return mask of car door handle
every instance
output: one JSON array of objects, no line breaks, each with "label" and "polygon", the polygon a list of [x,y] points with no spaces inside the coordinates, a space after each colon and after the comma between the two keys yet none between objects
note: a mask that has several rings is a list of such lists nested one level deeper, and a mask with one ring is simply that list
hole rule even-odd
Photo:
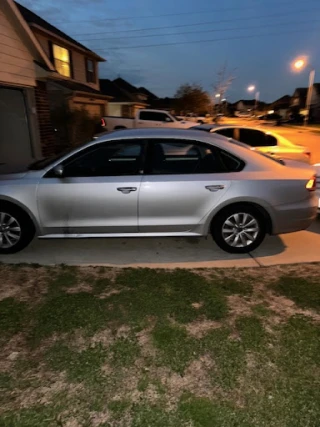
[{"label": "car door handle", "polygon": [[118,188],[116,189],[124,194],[128,194],[137,190],[137,187],[120,187]]},{"label": "car door handle", "polygon": [[204,187],[211,192],[216,192],[220,190],[222,190],[226,187],[223,185],[209,185]]}]

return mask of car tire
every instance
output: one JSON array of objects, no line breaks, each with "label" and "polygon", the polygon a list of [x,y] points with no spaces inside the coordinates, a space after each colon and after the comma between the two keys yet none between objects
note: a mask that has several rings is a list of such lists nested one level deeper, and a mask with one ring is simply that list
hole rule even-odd
[{"label": "car tire", "polygon": [[10,204],[0,202],[0,254],[10,254],[18,252],[25,248],[33,240],[35,233],[35,228],[33,223],[29,216],[21,209]]},{"label": "car tire", "polygon": [[229,253],[240,254],[248,253],[256,249],[264,240],[266,233],[266,225],[262,214],[256,208],[246,205],[239,205],[231,206],[222,210],[213,220],[212,223],[211,231],[213,239],[220,248]]}]

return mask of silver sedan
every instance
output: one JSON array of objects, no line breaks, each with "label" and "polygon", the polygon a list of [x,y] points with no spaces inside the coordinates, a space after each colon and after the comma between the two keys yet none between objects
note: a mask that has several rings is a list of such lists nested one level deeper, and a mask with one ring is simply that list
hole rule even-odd
[{"label": "silver sedan", "polygon": [[18,172],[0,176],[0,254],[17,252],[27,246],[35,235],[42,238],[127,237],[136,236],[204,236],[211,234],[220,248],[233,253],[246,253],[258,247],[267,233],[274,234],[293,232],[307,228],[316,216],[318,202],[315,196],[315,170],[309,166],[299,162],[286,162],[278,161],[252,151],[237,141],[227,141],[223,136],[189,130],[171,130],[140,129],[112,132],[58,157],[39,161]]}]

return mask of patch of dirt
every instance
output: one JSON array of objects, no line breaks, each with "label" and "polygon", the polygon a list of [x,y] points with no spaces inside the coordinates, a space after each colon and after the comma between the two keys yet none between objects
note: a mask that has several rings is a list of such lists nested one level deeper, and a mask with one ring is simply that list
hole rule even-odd
[{"label": "patch of dirt", "polygon": [[231,295],[227,297],[229,309],[229,320],[232,324],[236,317],[243,316],[248,316],[252,315],[251,305],[257,304],[257,300],[252,301],[252,297],[249,302],[249,300],[241,296],[234,294],[236,295]]},{"label": "patch of dirt", "polygon": [[311,310],[299,308],[293,301],[283,296],[275,295],[271,290],[266,290],[266,294],[268,303],[269,304],[269,308],[275,312],[277,316],[270,317],[270,320],[276,323],[281,323],[279,322],[287,319],[292,316],[297,315],[301,315],[312,318],[315,321],[320,322],[320,315],[315,312]]},{"label": "patch of dirt", "polygon": [[67,288],[65,290],[66,293],[70,294],[74,294],[82,292],[92,293],[92,287],[90,284],[83,282],[82,282],[73,287]]},{"label": "patch of dirt", "polygon": [[0,265],[0,281],[1,285],[0,290],[0,300],[12,297],[22,301],[30,301],[33,303],[38,301],[47,291],[48,274],[46,268],[39,268],[35,269],[31,267],[15,267],[4,265]]},{"label": "patch of dirt", "polygon": [[105,411],[103,412],[92,412],[88,415],[90,415],[90,424],[92,427],[96,427],[108,422],[110,419],[110,413]]},{"label": "patch of dirt", "polygon": [[195,321],[185,325],[185,327],[188,333],[192,336],[197,338],[201,338],[209,332],[214,329],[219,329],[222,325],[220,322],[208,320],[198,320],[196,321]]},{"label": "patch of dirt", "polygon": [[[6,372],[10,370],[16,362],[17,358],[23,358],[27,354],[26,347],[25,338],[23,334],[19,333],[14,336],[3,346],[1,350],[0,363],[0,372]],[[14,359],[12,356],[13,354],[18,354]]]},{"label": "patch of dirt", "polygon": [[158,372],[163,384],[167,389],[166,397],[167,397],[172,407],[174,407],[184,392],[189,392],[198,396],[211,398],[214,392],[214,388],[210,380],[208,372],[214,369],[214,362],[208,355],[204,355],[197,360],[192,361],[185,371],[184,375],[182,376],[176,373],[168,372],[168,370],[162,370],[162,373]]}]

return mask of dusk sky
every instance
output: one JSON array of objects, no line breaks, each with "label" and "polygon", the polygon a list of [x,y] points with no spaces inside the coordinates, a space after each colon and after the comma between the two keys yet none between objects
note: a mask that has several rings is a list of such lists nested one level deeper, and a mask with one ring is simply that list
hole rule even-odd
[{"label": "dusk sky", "polygon": [[260,92],[260,99],[269,102],[287,94],[291,95],[296,87],[306,87],[308,82],[308,69],[298,74],[290,71],[290,62],[299,55],[307,55],[311,64],[316,70],[316,81],[320,81],[320,54],[320,0],[228,0],[217,2],[206,0],[191,1],[181,0],[46,0],[19,0],[22,4],[104,57],[108,61],[100,65],[100,77],[112,79],[121,76],[133,84],[146,87],[159,96],[173,96],[180,83],[193,82],[198,83],[211,93],[218,69],[226,62],[235,79],[227,94],[230,101],[251,97],[246,88],[253,83]]}]

